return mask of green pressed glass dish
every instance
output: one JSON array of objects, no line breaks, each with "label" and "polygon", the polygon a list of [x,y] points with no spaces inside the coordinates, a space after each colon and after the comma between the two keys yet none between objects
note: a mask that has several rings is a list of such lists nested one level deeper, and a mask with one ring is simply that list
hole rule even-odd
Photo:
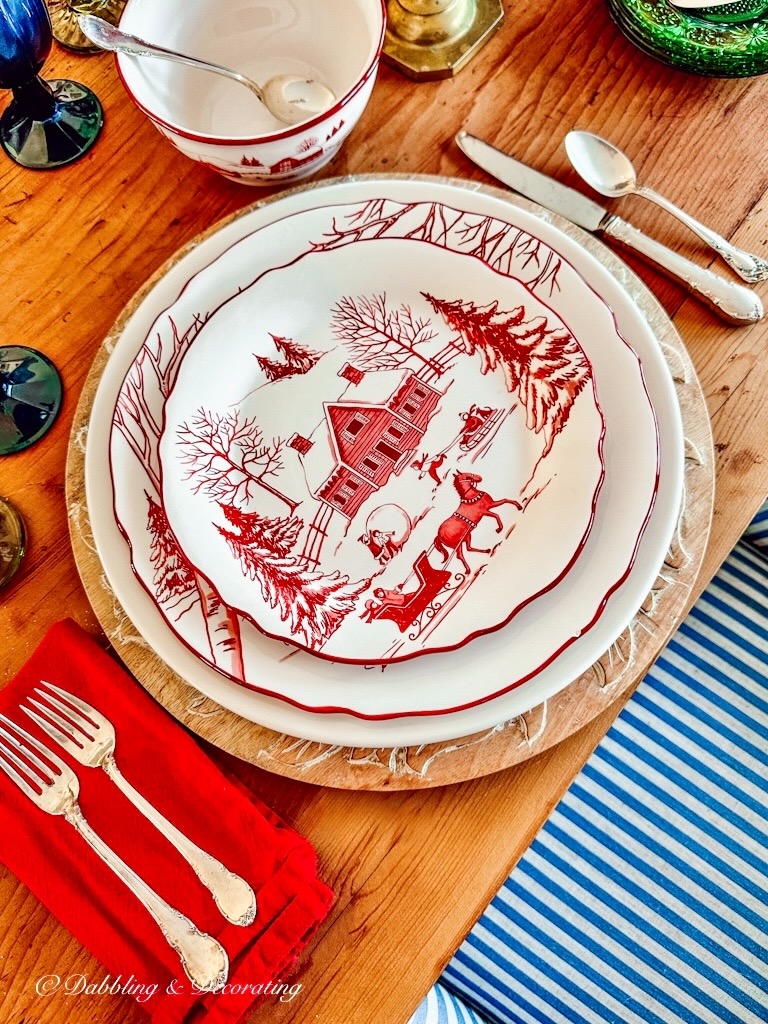
[{"label": "green pressed glass dish", "polygon": [[607,0],[609,12],[622,32],[646,54],[679,69],[713,77],[746,77],[768,73],[768,0],[743,0],[707,9],[679,9],[667,0]]}]

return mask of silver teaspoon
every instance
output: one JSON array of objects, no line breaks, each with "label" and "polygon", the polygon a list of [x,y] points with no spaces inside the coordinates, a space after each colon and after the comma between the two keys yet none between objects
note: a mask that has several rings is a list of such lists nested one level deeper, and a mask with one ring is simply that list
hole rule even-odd
[{"label": "silver teaspoon", "polygon": [[641,196],[653,202],[680,220],[721,256],[738,275],[751,284],[768,278],[768,261],[737,248],[721,236],[696,220],[657,192],[638,183],[634,166],[625,154],[608,141],[589,132],[579,130],[569,132],[565,139],[566,152],[575,170],[594,190],[605,196],[616,198],[633,194]]},{"label": "silver teaspoon", "polygon": [[232,69],[197,58],[182,54],[148,42],[138,37],[122,31],[99,17],[84,14],[78,16],[78,23],[85,36],[96,45],[106,50],[137,56],[154,57],[194,67],[228,77],[250,89],[275,118],[286,124],[295,124],[325,112],[335,103],[336,97],[325,85],[313,80],[287,74],[275,76],[262,85]]}]

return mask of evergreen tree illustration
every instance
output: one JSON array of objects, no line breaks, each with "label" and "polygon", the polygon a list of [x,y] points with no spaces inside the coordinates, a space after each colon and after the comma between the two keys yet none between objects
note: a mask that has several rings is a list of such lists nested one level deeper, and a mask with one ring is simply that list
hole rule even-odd
[{"label": "evergreen tree illustration", "polygon": [[583,351],[569,331],[563,327],[550,328],[546,317],[539,316],[527,321],[525,307],[521,305],[510,311],[499,310],[497,301],[482,308],[470,301],[438,299],[426,293],[422,293],[433,308],[459,336],[467,353],[480,355],[482,374],[498,369],[503,373],[508,391],[517,395],[525,409],[527,427],[535,432],[542,432],[546,442],[544,456],[548,453],[555,438],[567,421],[573,402],[591,376],[591,366]]},{"label": "evergreen tree illustration", "polygon": [[271,608],[276,609],[282,621],[288,623],[290,636],[301,637],[308,647],[318,648],[334,633],[347,615],[355,609],[357,599],[369,584],[369,579],[353,582],[337,571],[328,574],[308,569],[292,552],[304,523],[297,517],[271,518],[243,512],[234,507],[222,505],[222,510],[232,529],[217,526],[248,577],[259,584],[263,600]]},{"label": "evergreen tree illustration", "polygon": [[282,361],[262,356],[256,356],[257,362],[260,368],[271,382],[288,377],[304,374],[314,367],[323,355],[291,339],[274,334],[270,335],[278,351],[283,357]]},{"label": "evergreen tree illustration", "polygon": [[145,492],[148,504],[148,527],[151,535],[150,548],[150,559],[154,568],[153,581],[162,600],[183,595],[194,589],[196,585],[195,573],[178,544],[169,524],[164,508]]},{"label": "evergreen tree illustration", "polygon": [[256,358],[260,369],[265,373],[269,382],[271,382],[288,377],[293,376],[296,372],[289,363],[276,361],[267,357],[257,356]]},{"label": "evergreen tree illustration", "polygon": [[293,373],[305,373],[312,369],[322,357],[322,353],[317,352],[289,338],[271,334],[275,346],[284,356],[288,365],[292,368]]},{"label": "evergreen tree illustration", "polygon": [[244,547],[251,546],[267,549],[279,556],[287,556],[294,548],[304,524],[302,519],[294,516],[282,517],[269,517],[254,513],[245,512],[236,506],[220,503],[220,507],[228,523],[236,529],[240,542]]}]

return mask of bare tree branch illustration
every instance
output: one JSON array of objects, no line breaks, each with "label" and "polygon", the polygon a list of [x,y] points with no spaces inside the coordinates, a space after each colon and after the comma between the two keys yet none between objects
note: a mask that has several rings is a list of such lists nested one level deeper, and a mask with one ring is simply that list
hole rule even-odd
[{"label": "bare tree branch illustration", "polygon": [[402,305],[397,309],[388,308],[385,293],[371,297],[354,298],[347,296],[343,297],[332,310],[331,328],[336,336],[346,343],[352,361],[362,369],[367,370],[391,369],[401,367],[412,356],[438,373],[443,369],[431,359],[422,355],[417,349],[437,336],[429,321],[417,318],[409,306]]},{"label": "bare tree branch illustration", "polygon": [[[176,324],[170,317],[171,341],[166,341],[158,330],[153,344],[145,343],[127,375],[119,394],[114,415],[114,423],[145,470],[158,496],[160,492],[159,442],[161,431],[162,406],[174,387],[183,358],[208,317],[195,314],[189,327],[180,335]],[[163,400],[156,409],[150,406],[146,398],[149,392],[159,394]],[[154,378],[155,386],[150,382]]]},{"label": "bare tree branch illustration", "polygon": [[284,465],[282,456],[285,440],[278,438],[266,443],[261,429],[253,418],[242,420],[236,410],[221,415],[201,408],[189,424],[184,423],[176,430],[181,462],[186,466],[185,479],[191,481],[194,494],[202,492],[213,499],[230,504],[244,505],[251,501],[258,488],[265,490],[289,507],[292,513],[299,504],[273,486],[267,479],[277,477]]},{"label": "bare tree branch illustration", "polygon": [[362,241],[389,237],[424,241],[448,250],[477,256],[496,269],[519,277],[530,287],[549,286],[549,295],[558,288],[557,274],[561,261],[544,242],[519,228],[495,217],[472,214],[435,202],[402,204],[389,200],[376,199],[366,202],[340,220],[335,218],[332,230],[312,246],[313,251],[327,250]]},{"label": "bare tree branch illustration", "polygon": [[362,208],[347,216],[348,228],[340,227],[337,220],[333,219],[333,229],[322,237],[327,241],[315,243],[313,249],[320,250],[333,248],[370,238],[379,238],[384,236],[388,230],[405,217],[415,208],[416,204],[392,204],[391,213],[385,214],[386,201],[374,200],[364,203]]}]

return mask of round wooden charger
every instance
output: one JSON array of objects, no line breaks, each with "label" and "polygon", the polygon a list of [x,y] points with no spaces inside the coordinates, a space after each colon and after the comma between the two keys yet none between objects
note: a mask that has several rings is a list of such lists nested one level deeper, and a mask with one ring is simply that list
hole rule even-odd
[{"label": "round wooden charger", "polygon": [[[681,406],[686,446],[684,499],[674,540],[651,592],[631,624],[597,663],[554,697],[526,713],[482,732],[443,743],[387,748],[359,748],[317,743],[276,732],[242,718],[209,699],[175,673],[151,650],[118,603],[106,579],[92,537],[85,498],[84,455],[91,407],[104,367],[125,322],[156,281],[188,250],[177,253],[131,301],[102,345],[88,375],[75,416],[67,464],[67,502],[74,555],[85,590],[110,643],[132,674],[170,713],[199,736],[234,755],[271,772],[323,786],[366,790],[419,789],[469,780],[515,765],[559,742],[588,723],[615,700],[627,693],[646,672],[684,613],[701,564],[709,535],[714,496],[714,450],[707,407],[691,361],[674,325],[646,286],[617,256],[596,239],[557,216],[516,197],[513,201],[561,229],[594,255],[625,286],[652,327],[669,364]],[[509,192],[486,190],[509,201]],[[221,223],[194,241],[192,245],[221,227]]]}]

